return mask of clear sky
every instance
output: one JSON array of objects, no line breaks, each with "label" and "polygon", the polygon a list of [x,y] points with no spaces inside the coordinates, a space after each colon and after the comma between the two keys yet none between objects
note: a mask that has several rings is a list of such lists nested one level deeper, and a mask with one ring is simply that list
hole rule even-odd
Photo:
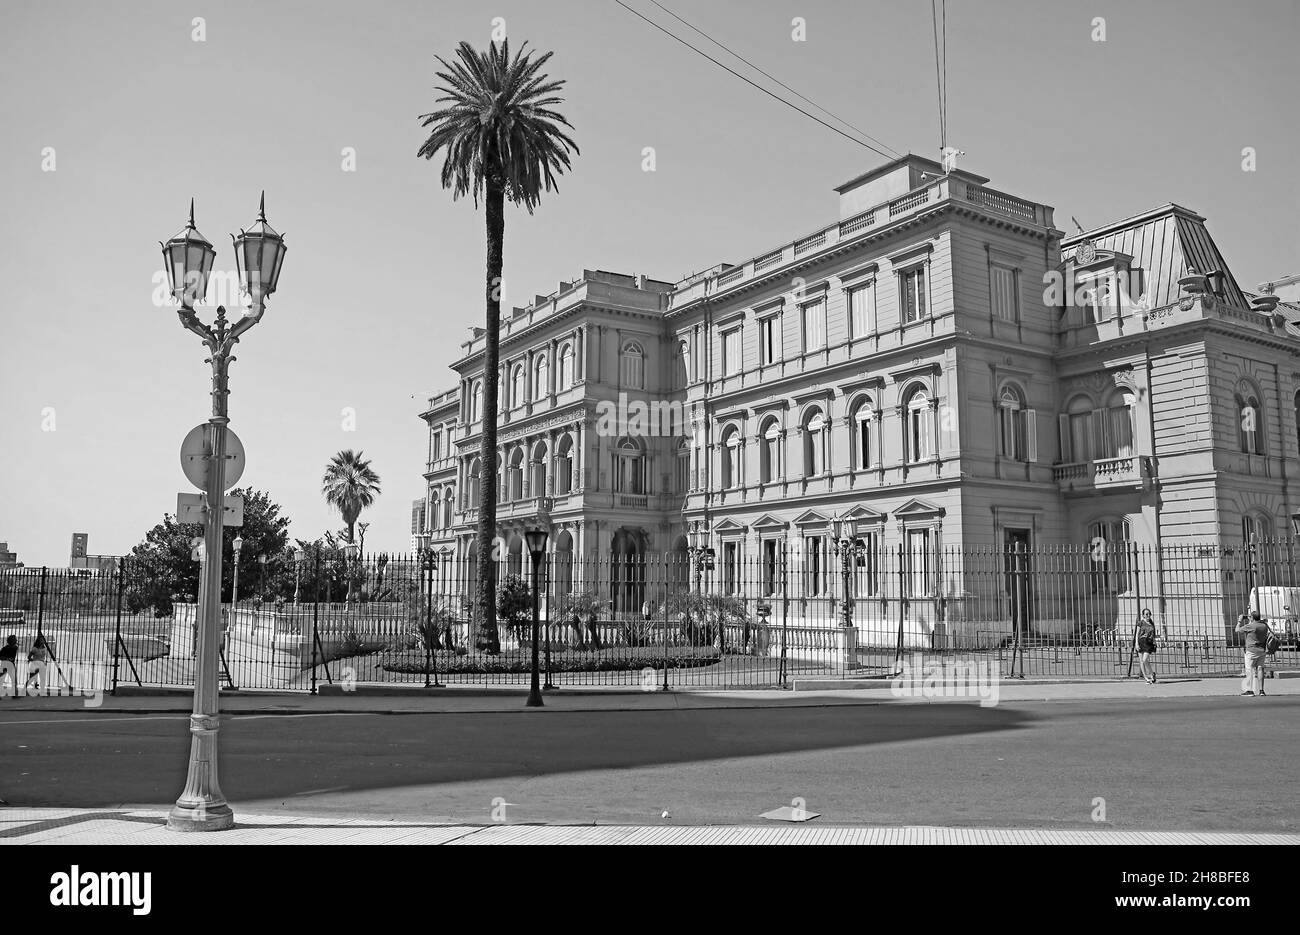
[{"label": "clear sky", "polygon": [[[506,304],[522,304],[589,267],[673,279],[721,261],[739,261],[836,219],[834,186],[883,161],[732,77],[608,0],[381,2],[51,2],[6,5],[0,20],[0,172],[4,193],[0,265],[7,294],[0,310],[0,534],[28,565],[66,565],[72,532],[87,531],[92,554],[128,551],[188,487],[177,452],[185,432],[209,416],[209,373],[199,341],[152,301],[161,241],[181,229],[193,195],[199,229],[218,247],[217,269],[233,266],[229,234],[252,223],[262,188],[271,224],[285,233],[290,250],[265,319],[242,340],[232,372],[231,421],[249,453],[243,483],[265,489],[284,506],[298,538],[341,526],[318,495],[323,464],[340,448],[362,448],[382,477],[384,496],[368,514],[367,548],[406,549],[411,499],[422,495],[426,438],[417,416],[427,395],[455,385],[448,365],[482,314],[483,219],[470,202],[454,203],[438,186],[437,165],[418,160],[419,114],[432,109],[435,60],[462,39],[485,45],[499,16],[510,38],[556,51],[548,69],[567,82],[565,107],[583,154],[535,215],[508,211],[505,256]],[[1089,228],[1172,200],[1202,212],[1243,286],[1300,270],[1300,131],[1294,100],[1300,85],[1300,4],[1295,0],[1006,0],[948,2],[948,135],[967,169],[990,177],[992,186],[1056,206],[1058,227],[1072,232],[1071,214]],[[937,156],[938,127],[930,4],[919,0],[660,0],[788,84],[898,150]],[[705,41],[644,0],[625,2],[703,46]],[[1242,148],[1256,149],[1257,171],[1242,171]],[[643,147],[655,147],[656,172],[642,171]],[[793,18],[806,20],[806,42],[792,40]],[[1105,17],[1106,42],[1093,41],[1095,17]],[[344,430],[343,408],[356,409],[355,431]],[[345,147],[355,148],[355,171],[343,171]],[[45,149],[54,149],[54,171],[42,171]],[[193,41],[197,16],[204,17],[204,41]]]}]

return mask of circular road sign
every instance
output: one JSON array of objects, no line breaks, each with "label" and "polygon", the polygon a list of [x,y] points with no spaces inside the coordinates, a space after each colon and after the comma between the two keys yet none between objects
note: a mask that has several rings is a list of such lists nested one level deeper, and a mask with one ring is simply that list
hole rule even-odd
[{"label": "circular road sign", "polygon": [[[207,490],[207,470],[211,454],[209,439],[210,424],[204,423],[193,428],[184,438],[180,451],[181,467],[187,479],[199,490]],[[242,476],[245,465],[245,452],[241,441],[231,428],[226,427],[226,460],[223,492],[233,487]]]}]

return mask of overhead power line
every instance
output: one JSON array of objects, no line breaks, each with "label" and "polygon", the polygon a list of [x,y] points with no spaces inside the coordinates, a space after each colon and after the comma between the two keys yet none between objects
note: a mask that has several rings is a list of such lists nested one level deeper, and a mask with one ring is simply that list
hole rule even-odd
[{"label": "overhead power line", "polygon": [[803,109],[796,104],[778,95],[731,68],[639,12],[620,0],[614,0],[617,4],[676,41],[686,46],[719,67],[776,100],[797,111],[810,119],[843,137],[892,161],[897,157],[851,135]]},{"label": "overhead power line", "polygon": [[892,152],[901,156],[896,150],[819,104],[783,82],[693,24],[655,0],[649,1],[665,12],[732,56],[818,110],[864,137]]}]

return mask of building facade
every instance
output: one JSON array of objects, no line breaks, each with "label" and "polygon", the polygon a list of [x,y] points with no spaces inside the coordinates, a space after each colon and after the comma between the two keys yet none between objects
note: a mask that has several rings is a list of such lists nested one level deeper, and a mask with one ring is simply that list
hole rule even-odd
[{"label": "building facade", "polygon": [[[1300,307],[1241,290],[1197,213],[1172,204],[1072,237],[1055,228],[1052,207],[989,188],[987,178],[909,155],[839,186],[839,220],[740,263],[724,263],[676,283],[590,270],[502,321],[498,413],[483,412],[482,329],[464,345],[455,388],[429,401],[424,536],[443,554],[471,561],[480,486],[497,482],[503,564],[522,568],[526,527],[546,524],[562,587],[582,562],[665,554],[685,558],[692,530],[716,551],[720,586],[738,593],[819,597],[834,591],[833,520],[846,521],[865,547],[852,588],[870,596],[877,555],[895,557],[903,593],[918,598],[909,627],[922,637],[939,622],[939,598],[962,598],[973,586],[960,567],[963,552],[1075,546],[1109,550],[1197,543],[1232,548],[1256,536],[1288,535],[1295,512],[1300,412]],[[1176,569],[1162,569],[1152,598],[1177,627]],[[480,463],[479,434],[485,417],[498,420],[497,464]],[[1042,606],[1034,625],[1068,627],[1063,610]],[[1126,576],[1105,572],[1100,586],[1124,597]],[[733,570],[745,564],[796,572],[744,576]]]}]

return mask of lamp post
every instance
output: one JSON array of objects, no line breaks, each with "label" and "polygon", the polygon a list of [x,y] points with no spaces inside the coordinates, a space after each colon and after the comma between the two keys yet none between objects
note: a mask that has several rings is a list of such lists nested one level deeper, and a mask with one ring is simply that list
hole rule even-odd
[{"label": "lamp post", "polygon": [[212,370],[212,415],[208,423],[208,467],[206,479],[205,550],[207,557],[200,585],[202,598],[198,611],[198,644],[193,707],[190,719],[191,749],[185,787],[169,815],[167,825],[174,830],[225,830],[233,825],[233,812],[220,789],[218,775],[218,661],[220,646],[222,540],[228,412],[228,367],[234,358],[233,351],[241,336],[261,320],[267,300],[275,291],[286,250],[283,237],[266,223],[263,195],[257,220],[251,229],[232,238],[242,290],[252,301],[247,313],[232,324],[227,321],[225,306],[218,306],[213,327],[199,321],[194,306],[205,298],[216,250],[195,228],[192,200],[189,221],[182,231],[161,245],[172,297],[179,303],[178,316],[183,327],[200,338],[207,349]]},{"label": "lamp post", "polygon": [[[692,571],[692,589],[695,594],[700,594],[702,574],[705,567],[712,568],[714,552],[712,548],[707,547],[708,537],[708,527],[706,522],[694,521],[691,525],[689,534],[688,553]],[[688,617],[687,622],[688,632],[692,632],[692,623],[689,613],[690,602],[688,602]],[[720,621],[720,633],[719,646],[722,651],[722,627]]]},{"label": "lamp post", "polygon": [[841,626],[850,629],[853,625],[852,611],[853,607],[853,600],[850,593],[852,570],[854,563],[866,554],[866,547],[863,540],[854,536],[855,524],[850,523],[846,525],[842,517],[837,515],[832,518],[832,549],[835,555],[839,557],[841,562],[842,590]]},{"label": "lamp post", "polygon": [[257,591],[257,596],[259,600],[265,600],[266,595],[265,586],[265,582],[266,566],[268,562],[268,556],[264,553],[258,556],[257,560],[259,567],[259,579]]},{"label": "lamp post", "polygon": [[539,587],[540,571],[549,534],[543,529],[529,529],[525,535],[533,566],[532,611],[531,684],[526,707],[544,706],[540,688],[539,657],[540,626],[539,607]]},{"label": "lamp post", "polygon": [[295,568],[295,589],[293,601],[297,605],[300,599],[300,584],[301,568],[305,558],[305,550],[301,548],[294,550],[293,557]]},{"label": "lamp post", "polygon": [[355,588],[356,560],[358,552],[358,546],[353,540],[344,544],[343,550],[345,558],[344,565],[347,582],[347,589],[344,602],[349,605],[355,601]]}]

